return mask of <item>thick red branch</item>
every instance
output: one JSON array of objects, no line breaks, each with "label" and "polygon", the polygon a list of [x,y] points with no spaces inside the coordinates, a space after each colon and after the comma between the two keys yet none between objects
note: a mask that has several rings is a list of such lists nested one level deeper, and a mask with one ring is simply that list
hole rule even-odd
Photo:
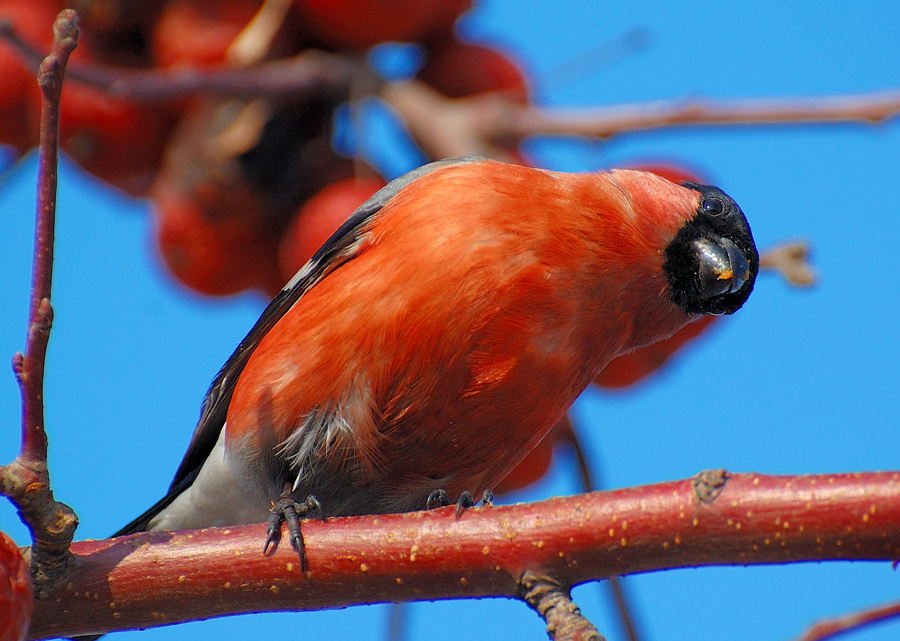
[{"label": "thick red branch", "polygon": [[614,575],[708,565],[742,565],[831,560],[891,560],[900,558],[900,472],[789,477],[710,473],[694,479],[548,500],[532,504],[468,510],[457,522],[453,508],[408,514],[345,518],[303,523],[310,571],[301,573],[296,553],[283,544],[271,558],[261,555],[265,525],[210,529],[180,533],[156,532],[107,541],[89,541],[72,544],[78,563],[65,586],[36,604],[30,639],[140,628],[247,612],[336,608],[354,604],[408,600],[517,595],[521,578],[527,570],[569,586]]}]

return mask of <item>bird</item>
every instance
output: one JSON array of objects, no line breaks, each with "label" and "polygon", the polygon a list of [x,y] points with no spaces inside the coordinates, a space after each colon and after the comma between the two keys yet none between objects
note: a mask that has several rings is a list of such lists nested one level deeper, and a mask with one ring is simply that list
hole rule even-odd
[{"label": "bird", "polygon": [[590,173],[565,173],[466,156],[433,162],[395,179],[360,206],[282,289],[216,375],[202,403],[199,421],[166,496],[113,536],[149,530],[175,530],[269,522],[268,546],[277,540],[286,517],[293,547],[303,544],[295,531],[298,515],[340,516],[414,511],[454,501],[471,504],[471,496],[485,495],[533,449],[611,359],[665,338],[707,314],[733,314],[749,299],[759,267],[759,257],[747,219],[736,202],[717,187],[689,182],[674,183],[645,171],[618,170]]}]

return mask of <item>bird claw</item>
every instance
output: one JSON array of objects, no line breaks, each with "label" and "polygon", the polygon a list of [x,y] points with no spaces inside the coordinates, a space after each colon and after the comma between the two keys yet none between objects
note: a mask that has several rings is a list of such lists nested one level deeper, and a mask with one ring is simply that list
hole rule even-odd
[{"label": "bird claw", "polygon": [[[431,492],[426,500],[426,509],[430,510],[451,505],[446,491],[439,489]],[[456,504],[456,518],[459,519],[463,512],[476,504],[473,496],[469,491],[464,491],[460,496]],[[493,492],[488,489],[482,493],[481,500],[482,505],[487,506],[493,505]]]},{"label": "bird claw", "polygon": [[[456,519],[459,519],[464,511],[469,508],[474,506],[476,503],[473,496],[470,492],[464,491],[459,498],[457,502],[456,513]],[[483,491],[481,498],[481,502],[483,506],[493,506],[493,490],[487,489]]]},{"label": "bird claw", "polygon": [[426,509],[431,510],[450,505],[449,497],[446,491],[442,489],[436,489],[430,493],[426,500]]},{"label": "bird claw", "polygon": [[461,517],[462,513],[467,509],[474,506],[475,502],[472,494],[468,491],[464,491],[460,496],[456,504],[456,509],[455,516],[457,520]]},{"label": "bird claw", "polygon": [[284,490],[277,500],[273,502],[268,521],[267,537],[263,553],[268,554],[271,546],[273,554],[281,537],[281,525],[286,522],[292,548],[298,553],[302,571],[306,571],[308,565],[300,525],[300,518],[315,514],[325,522],[326,520],[321,504],[315,496],[309,494],[303,502],[296,502],[291,496],[291,485],[287,484]]}]

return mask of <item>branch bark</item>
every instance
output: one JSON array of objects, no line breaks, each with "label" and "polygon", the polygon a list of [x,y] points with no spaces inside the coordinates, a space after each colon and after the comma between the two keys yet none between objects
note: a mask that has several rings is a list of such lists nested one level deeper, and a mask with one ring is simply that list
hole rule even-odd
[{"label": "branch bark", "polygon": [[63,10],[55,20],[53,50],[40,65],[38,80],[42,93],[39,159],[38,197],[29,321],[24,355],[18,352],[13,358],[13,368],[19,384],[22,400],[22,443],[19,455],[10,465],[0,467],[0,491],[11,499],[31,533],[34,544],[30,551],[30,562],[36,595],[46,594],[65,573],[71,558],[68,547],[74,536],[77,520],[71,508],[53,499],[47,465],[47,440],[44,425],[43,386],[45,360],[53,314],[50,300],[52,277],[57,178],[59,102],[68,57],[77,45],[78,31],[74,10]]},{"label": "branch bark", "polygon": [[72,544],[77,563],[66,584],[36,604],[29,639],[39,639],[151,627],[199,619],[251,612],[340,608],[355,604],[491,596],[517,597],[526,570],[569,587],[605,577],[666,569],[715,565],[749,565],[831,560],[891,561],[900,558],[900,472],[804,476],[726,475],[722,470],[679,481],[554,499],[532,504],[471,509],[456,521],[453,508],[406,514],[332,519],[327,523],[304,521],[304,538],[310,570],[302,574],[295,553],[284,544],[270,557],[262,556],[265,524],[177,533],[155,532],[106,541],[86,541]]}]

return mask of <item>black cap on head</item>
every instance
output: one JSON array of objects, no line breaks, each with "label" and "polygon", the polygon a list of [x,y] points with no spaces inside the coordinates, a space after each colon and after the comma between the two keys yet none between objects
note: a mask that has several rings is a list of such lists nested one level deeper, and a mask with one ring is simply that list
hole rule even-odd
[{"label": "black cap on head", "polygon": [[717,187],[683,181],[684,186],[700,192],[700,200],[696,216],[682,227],[665,250],[666,259],[664,266],[672,300],[687,312],[694,314],[732,314],[742,306],[752,291],[759,268],[759,256],[747,220],[736,202]]}]

